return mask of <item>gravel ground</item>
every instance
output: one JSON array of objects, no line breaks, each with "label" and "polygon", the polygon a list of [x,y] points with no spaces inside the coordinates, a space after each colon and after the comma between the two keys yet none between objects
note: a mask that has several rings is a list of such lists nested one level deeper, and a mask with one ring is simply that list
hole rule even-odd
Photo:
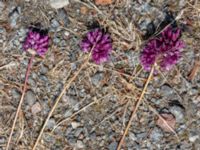
[{"label": "gravel ground", "polygon": [[[185,42],[187,47],[183,49],[181,61],[169,72],[158,72],[152,79],[142,103],[139,108],[126,137],[122,149],[127,150],[156,149],[200,150],[200,76],[198,72],[198,65],[195,70],[195,62],[199,62],[200,36],[200,2],[193,0],[113,0],[113,4],[103,5],[95,5],[95,1],[83,0],[64,0],[61,4],[63,8],[55,9],[55,0],[14,0],[12,1],[0,1],[0,98],[0,150],[4,150],[9,136],[22,91],[26,69],[30,56],[22,50],[22,44],[31,23],[40,23],[43,27],[48,29],[51,40],[48,52],[44,59],[38,57],[34,60],[23,105],[19,115],[10,146],[11,149],[27,150],[32,149],[44,123],[57,98],[63,89],[65,84],[72,78],[74,73],[79,69],[86,55],[80,50],[79,43],[84,35],[94,24],[98,24],[110,32],[113,40],[113,50],[110,61],[101,65],[95,65],[92,61],[83,69],[75,80],[65,92],[48,122],[36,149],[41,150],[71,150],[116,150],[130,117],[132,108],[135,104],[142,90],[149,73],[142,70],[139,60],[139,55],[146,40],[154,33],[153,29],[158,27],[165,17],[166,11],[170,11],[175,16],[177,23],[183,30],[182,38]],[[167,132],[158,125],[157,121],[161,113],[171,114],[175,119],[176,123],[174,129],[178,137],[172,132]],[[197,72],[191,79],[190,74],[193,69]]]}]

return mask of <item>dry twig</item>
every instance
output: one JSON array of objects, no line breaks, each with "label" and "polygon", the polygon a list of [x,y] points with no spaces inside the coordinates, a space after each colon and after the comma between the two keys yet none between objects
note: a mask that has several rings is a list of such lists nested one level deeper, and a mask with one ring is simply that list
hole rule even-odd
[{"label": "dry twig", "polygon": [[70,116],[66,118],[61,121],[53,128],[51,132],[55,132],[53,131],[59,126],[65,122],[69,121],[70,120],[81,112],[85,110],[89,107],[99,102],[99,100],[100,100],[108,96],[109,95],[107,95],[103,97],[98,100],[96,99],[92,102],[88,104],[74,113]]},{"label": "dry twig", "polygon": [[148,85],[154,72],[155,64],[152,68],[147,80],[144,87],[142,92],[137,102],[136,101],[136,106],[133,106],[133,108],[131,116],[125,130],[121,139],[117,148],[117,150],[120,150],[125,138],[126,134],[127,134],[132,122],[139,107],[142,101],[144,95],[146,91]]},{"label": "dry twig", "polygon": [[188,79],[192,81],[192,79],[193,81],[199,71],[200,67],[200,61],[198,60],[196,60],[194,65],[188,77]]},{"label": "dry twig", "polygon": [[[49,120],[52,115],[58,104],[65,92],[71,85],[72,82],[76,79],[79,74],[87,65],[88,64],[91,53],[90,51],[90,53],[88,57],[84,63],[83,63],[79,69],[75,74],[64,87],[62,91],[56,100],[54,105],[53,106],[46,119],[43,125],[41,130],[40,131],[39,136],[38,136],[36,141],[34,145],[32,150],[35,150],[40,140],[46,126]],[[91,51],[94,49],[92,47]]]},{"label": "dry twig", "polygon": [[30,73],[30,71],[34,57],[34,55],[32,55],[31,59],[30,57],[29,65],[28,65],[26,74],[24,86],[21,98],[19,103],[15,117],[13,123],[11,130],[11,132],[9,136],[6,148],[6,150],[8,150],[10,145],[11,139],[13,134],[17,119],[19,115],[21,108],[24,98],[27,87],[28,78]]}]

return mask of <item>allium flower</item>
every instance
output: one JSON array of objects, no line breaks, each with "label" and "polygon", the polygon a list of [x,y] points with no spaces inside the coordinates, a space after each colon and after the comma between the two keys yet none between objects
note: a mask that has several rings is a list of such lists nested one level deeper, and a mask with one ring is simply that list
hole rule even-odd
[{"label": "allium flower", "polygon": [[103,32],[101,29],[97,28],[92,31],[88,32],[85,38],[81,41],[80,46],[82,50],[82,51],[86,52],[90,52],[92,50],[91,54],[92,56],[92,60],[97,64],[99,64],[105,62],[109,59],[109,55],[112,50],[112,41],[110,35]]},{"label": "allium flower", "polygon": [[30,28],[26,38],[23,45],[23,49],[26,51],[32,51],[42,57],[44,56],[48,49],[49,37],[43,30],[41,30],[34,28]]},{"label": "allium flower", "polygon": [[181,30],[177,28],[173,28],[170,26],[169,26],[157,37],[153,39],[152,39],[147,43],[142,52],[140,58],[141,63],[145,70],[150,71],[153,64],[155,63],[163,70],[170,70],[177,62],[180,58],[181,57],[181,53],[180,50],[184,47],[184,43],[181,39],[180,41],[181,31]]},{"label": "allium flower", "polygon": [[[49,38],[46,30],[42,30],[38,28],[30,28],[26,38],[23,44],[23,49],[26,51],[30,52],[32,55],[30,58],[29,63],[27,67],[27,71],[26,72],[24,85],[23,87],[22,96],[18,105],[14,120],[13,122],[12,129],[14,129],[17,121],[18,116],[22,106],[24,100],[24,96],[23,95],[25,95],[27,87],[28,78],[30,74],[32,65],[35,55],[36,54],[43,57],[46,52],[48,49],[48,44]],[[11,132],[9,136],[8,141],[6,148],[7,149],[9,149],[10,144],[14,130],[11,130]]]}]

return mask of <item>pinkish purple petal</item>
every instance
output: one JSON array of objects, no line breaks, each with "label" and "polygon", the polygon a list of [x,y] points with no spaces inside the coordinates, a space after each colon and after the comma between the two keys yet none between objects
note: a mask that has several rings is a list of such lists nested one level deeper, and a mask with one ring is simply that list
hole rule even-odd
[{"label": "pinkish purple petal", "polygon": [[143,50],[141,54],[140,59],[142,65],[145,70],[150,71],[151,68],[155,63],[160,66],[161,69],[165,70],[169,70],[177,63],[181,56],[181,54],[180,50],[185,46],[183,41],[181,39],[180,41],[181,30],[176,28],[177,29],[175,29],[170,26],[171,27],[167,27],[159,36],[155,38],[150,40],[146,45]]},{"label": "pinkish purple petal", "polygon": [[110,35],[105,33],[100,29],[95,29],[92,31],[90,31],[82,41],[80,44],[82,51],[87,52],[88,52],[92,50],[92,60],[97,64],[99,64],[108,61],[109,57],[110,52],[111,54],[112,48],[112,41]]},{"label": "pinkish purple petal", "polygon": [[26,52],[28,49],[32,49],[35,50],[36,53],[40,56],[44,56],[48,49],[49,37],[48,35],[42,35],[39,31],[37,32],[32,29],[34,28],[30,28],[29,33],[28,31],[27,36],[25,40],[23,46],[23,48]]},{"label": "pinkish purple petal", "polygon": [[94,39],[93,32],[89,32],[87,35],[87,39],[91,42],[89,43],[94,43]]}]

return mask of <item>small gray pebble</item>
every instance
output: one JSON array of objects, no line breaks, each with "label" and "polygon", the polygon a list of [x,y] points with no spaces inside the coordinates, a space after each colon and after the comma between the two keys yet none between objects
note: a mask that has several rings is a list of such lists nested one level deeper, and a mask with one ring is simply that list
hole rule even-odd
[{"label": "small gray pebble", "polygon": [[59,9],[58,12],[58,19],[63,22],[66,27],[67,25],[69,22],[69,21],[68,17],[66,13],[63,9]]},{"label": "small gray pebble", "polygon": [[60,43],[61,39],[60,41],[60,38],[55,37],[53,40],[54,43],[56,44]]},{"label": "small gray pebble", "polygon": [[68,94],[73,95],[75,96],[76,94],[76,90],[74,88],[70,88],[68,91]]},{"label": "small gray pebble", "polygon": [[48,68],[42,65],[41,69],[40,70],[41,75],[42,74],[46,74],[48,72]]},{"label": "small gray pebble", "polygon": [[85,147],[84,143],[80,140],[78,140],[76,144],[76,147],[80,149],[83,149]]},{"label": "small gray pebble", "polygon": [[0,27],[0,34],[2,34],[6,32],[6,30],[5,29]]},{"label": "small gray pebble", "polygon": [[4,2],[0,1],[0,14],[1,14],[5,6]]},{"label": "small gray pebble", "polygon": [[79,92],[79,96],[81,97],[85,97],[86,96],[85,89],[81,89]]},{"label": "small gray pebble", "polygon": [[103,146],[105,142],[103,139],[99,144],[100,147],[104,147]]},{"label": "small gray pebble", "polygon": [[140,29],[145,31],[147,28],[147,27],[151,22],[152,21],[148,18],[146,18],[146,19],[141,21],[139,25],[139,27]]},{"label": "small gray pebble", "polygon": [[67,46],[67,44],[66,40],[62,40],[59,44],[61,44],[59,45],[63,47]]},{"label": "small gray pebble", "polygon": [[137,10],[142,14],[144,15],[150,12],[152,8],[148,3],[146,3],[140,6],[141,7],[136,7],[136,11]]},{"label": "small gray pebble", "polygon": [[54,133],[60,136],[64,136],[64,134],[62,130],[62,127],[57,127],[54,131]]},{"label": "small gray pebble", "polygon": [[95,139],[96,137],[97,136],[95,132],[93,132],[89,135],[90,139]]},{"label": "small gray pebble", "polygon": [[176,122],[180,123],[184,122],[184,109],[180,108],[182,107],[176,106],[175,105],[169,108],[169,109],[171,113],[175,116],[176,120]]},{"label": "small gray pebble", "polygon": [[75,135],[74,133],[75,137],[78,137],[79,136],[82,131],[83,133],[83,128],[79,128],[75,131]]},{"label": "small gray pebble", "polygon": [[55,119],[51,118],[51,120],[50,118],[47,124],[47,128],[49,129],[53,129],[53,128],[56,124],[56,123]]},{"label": "small gray pebble", "polygon": [[72,72],[74,69],[75,71],[77,67],[76,63],[71,63],[71,68]]},{"label": "small gray pebble", "polygon": [[68,140],[69,144],[74,146],[76,143],[76,139],[74,138],[69,138]]},{"label": "small gray pebble", "polygon": [[115,141],[111,143],[110,143],[108,147],[109,150],[116,150],[117,148],[118,143]]},{"label": "small gray pebble", "polygon": [[131,139],[131,141],[136,141],[137,139],[134,133],[130,132],[129,135],[129,139]]},{"label": "small gray pebble", "polygon": [[68,117],[72,115],[72,112],[68,110],[64,113],[64,117]]},{"label": "small gray pebble", "polygon": [[50,108],[47,101],[42,103],[40,104],[42,104],[42,108],[45,108],[43,109],[42,110],[43,114],[46,115],[49,113],[50,109]]},{"label": "small gray pebble", "polygon": [[98,86],[103,78],[103,73],[96,73],[92,78],[91,76],[91,81],[93,85]]},{"label": "small gray pebble", "polygon": [[6,138],[4,137],[0,137],[0,144],[2,144],[6,143]]},{"label": "small gray pebble", "polygon": [[137,53],[135,52],[131,51],[126,54],[127,58],[128,56],[128,60],[130,67],[135,67],[139,62],[139,58]]},{"label": "small gray pebble", "polygon": [[11,93],[13,97],[13,98],[17,99],[20,98],[21,95],[19,91],[15,88],[14,87],[11,91]]},{"label": "small gray pebble", "polygon": [[20,44],[21,43],[17,40],[14,40],[13,43],[15,46],[19,46]]},{"label": "small gray pebble", "polygon": [[73,136],[72,136],[72,132],[73,128],[72,127],[68,127],[70,128],[67,128],[65,133],[66,135],[66,137],[75,137]]},{"label": "small gray pebble", "polygon": [[17,26],[17,21],[19,17],[21,12],[21,8],[19,7],[17,7],[13,9],[9,16],[10,18],[10,24],[12,28],[16,28]]},{"label": "small gray pebble", "polygon": [[36,87],[36,83],[34,79],[33,81],[33,78],[30,77],[28,80],[29,85],[33,86],[31,87]]},{"label": "small gray pebble", "polygon": [[31,72],[33,73],[31,74],[33,79],[36,79],[38,77],[36,73],[35,72]]},{"label": "small gray pebble", "polygon": [[4,84],[1,84],[0,82],[0,90],[3,90],[4,88]]},{"label": "small gray pebble", "polygon": [[68,99],[68,104],[71,106],[75,106],[78,102],[78,100],[71,96],[66,96],[67,101]]},{"label": "small gray pebble", "polygon": [[164,85],[162,86],[160,91],[161,95],[166,97],[172,95],[173,94],[173,90],[170,86],[166,85]]},{"label": "small gray pebble", "polygon": [[41,80],[46,82],[47,84],[48,78],[44,75],[40,75],[39,77]]},{"label": "small gray pebble", "polygon": [[199,139],[199,135],[200,135],[199,131],[191,131],[189,134],[189,141],[193,143],[198,139]]},{"label": "small gray pebble", "polygon": [[44,137],[44,140],[49,143],[54,144],[56,141],[54,137],[50,135],[46,134]]},{"label": "small gray pebble", "polygon": [[145,133],[140,133],[136,134],[137,139],[140,140],[141,140],[147,136],[147,133],[143,132]]},{"label": "small gray pebble", "polygon": [[150,135],[150,139],[154,142],[157,142],[161,140],[163,136],[163,133],[160,128],[155,127],[152,131]]},{"label": "small gray pebble", "polygon": [[36,101],[36,97],[34,93],[32,93],[34,92],[30,90],[26,92],[25,97],[25,102],[30,106],[32,106]]},{"label": "small gray pebble", "polygon": [[20,37],[24,37],[26,34],[28,30],[29,29],[21,28],[20,28],[18,32],[17,32]]},{"label": "small gray pebble", "polygon": [[54,28],[58,28],[59,26],[59,22],[55,19],[54,18],[51,22],[51,26]]},{"label": "small gray pebble", "polygon": [[199,90],[200,89],[194,88],[193,88],[189,90],[188,93],[189,95],[193,95],[198,94]]},{"label": "small gray pebble", "polygon": [[60,9],[68,5],[69,5],[70,1],[69,3],[69,0],[50,0],[50,6],[55,9]]}]

